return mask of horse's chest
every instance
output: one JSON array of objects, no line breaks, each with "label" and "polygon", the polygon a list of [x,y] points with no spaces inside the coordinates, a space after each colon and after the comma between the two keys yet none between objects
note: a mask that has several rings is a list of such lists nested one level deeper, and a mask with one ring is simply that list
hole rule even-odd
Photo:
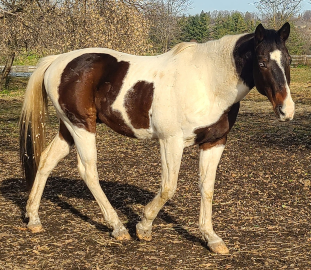
[{"label": "horse's chest", "polygon": [[235,103],[227,110],[222,114],[218,121],[211,125],[203,127],[197,128],[194,130],[195,138],[195,144],[203,145],[204,144],[209,144],[211,145],[225,138],[228,133],[232,127],[236,120],[237,115],[239,110],[239,103]]}]

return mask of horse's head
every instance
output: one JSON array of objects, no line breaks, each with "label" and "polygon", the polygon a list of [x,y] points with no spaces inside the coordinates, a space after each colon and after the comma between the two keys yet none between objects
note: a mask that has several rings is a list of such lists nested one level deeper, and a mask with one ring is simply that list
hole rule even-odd
[{"label": "horse's head", "polygon": [[295,105],[291,97],[289,85],[290,83],[290,66],[291,58],[285,45],[285,42],[289,36],[290,31],[290,27],[289,23],[285,23],[279,31],[270,30],[266,30],[261,24],[257,26],[254,39],[255,45],[255,53],[253,71],[254,80],[256,87],[260,93],[268,97],[273,106],[274,111],[281,121],[293,120]]}]

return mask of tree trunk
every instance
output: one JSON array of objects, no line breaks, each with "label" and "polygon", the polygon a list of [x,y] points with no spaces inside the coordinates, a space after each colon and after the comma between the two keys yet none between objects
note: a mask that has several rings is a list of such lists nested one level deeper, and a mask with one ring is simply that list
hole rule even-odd
[{"label": "tree trunk", "polygon": [[8,57],[7,61],[3,70],[1,73],[0,82],[0,92],[2,89],[3,84],[5,81],[5,86],[7,86],[8,82],[8,77],[11,70],[12,65],[15,57],[15,51],[8,56]]}]

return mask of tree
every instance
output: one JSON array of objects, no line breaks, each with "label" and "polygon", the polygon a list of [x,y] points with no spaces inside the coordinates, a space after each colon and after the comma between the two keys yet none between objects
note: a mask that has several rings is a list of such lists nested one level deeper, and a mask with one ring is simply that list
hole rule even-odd
[{"label": "tree", "polygon": [[269,27],[275,28],[275,29],[279,28],[287,21],[288,21],[299,12],[301,8],[301,4],[302,0],[258,0],[260,1],[256,2],[255,1],[256,7],[261,14],[263,19],[267,20],[268,22]]},{"label": "tree", "polygon": [[[135,54],[141,54],[146,52],[149,48],[149,24],[141,8],[142,1],[136,0],[0,0],[0,34],[2,38],[0,40],[0,60],[7,63],[7,67],[12,63],[15,55],[27,53],[34,53],[41,56],[51,54],[56,54],[87,47],[106,47],[125,52]],[[7,68],[0,76],[0,86],[2,77],[3,81],[9,72]]]},{"label": "tree", "polygon": [[302,18],[306,21],[311,21],[311,10],[307,10],[303,13]]},{"label": "tree", "polygon": [[247,32],[247,25],[244,17],[242,13],[239,12],[235,12],[231,14],[231,32],[234,33],[243,33]]},{"label": "tree", "polygon": [[180,41],[189,41],[194,40],[201,43],[202,42],[206,42],[210,37],[210,14],[202,12],[200,13],[202,14],[198,15],[185,17],[185,16],[178,22],[181,26],[181,32],[179,38]]},{"label": "tree", "polygon": [[212,20],[214,25],[212,30],[214,39],[218,39],[225,35],[229,35],[236,34],[253,32],[255,28],[258,23],[258,20],[254,14],[248,13],[244,14],[239,12],[232,12],[222,11],[220,12],[213,13]]},{"label": "tree", "polygon": [[189,7],[190,5],[190,0],[144,0],[144,8],[146,16],[149,21],[151,26],[149,35],[155,51],[158,52],[166,52],[173,44],[180,31],[178,20]]},{"label": "tree", "polygon": [[296,55],[300,55],[305,53],[305,47],[304,49],[305,43],[306,43],[304,38],[302,38],[302,36],[300,32],[296,29],[293,23],[289,23],[291,24],[291,29],[290,36],[287,42],[287,47],[291,54]]}]

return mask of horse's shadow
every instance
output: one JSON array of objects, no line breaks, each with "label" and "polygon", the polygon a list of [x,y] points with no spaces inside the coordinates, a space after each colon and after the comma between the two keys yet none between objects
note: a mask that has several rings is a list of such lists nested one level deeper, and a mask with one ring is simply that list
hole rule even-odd
[{"label": "horse's shadow", "polygon": [[[82,180],[73,180],[65,178],[52,177],[48,179],[43,195],[43,198],[50,201],[63,210],[69,211],[74,215],[89,223],[94,226],[99,230],[107,232],[111,232],[111,229],[103,224],[96,221],[82,212],[66,200],[66,198],[75,198],[85,200],[94,201],[94,198]],[[139,204],[144,206],[154,198],[155,194],[133,185],[123,184],[116,182],[100,181],[100,184],[112,206],[126,216],[128,221],[126,226],[131,236],[137,240],[136,233],[136,223],[140,220],[140,216],[133,210],[133,205]],[[25,214],[25,210],[28,194],[25,190],[23,179],[19,178],[12,178],[1,181],[0,192],[2,193],[3,197],[12,202],[20,208],[21,214],[21,218],[26,224]],[[174,224],[173,227],[177,233],[186,239],[193,242],[199,243],[206,248],[205,242],[199,238],[189,233],[186,229],[182,228],[176,219],[165,211],[161,210],[157,218],[160,218],[168,223]],[[169,201],[168,205],[173,205]]]}]

